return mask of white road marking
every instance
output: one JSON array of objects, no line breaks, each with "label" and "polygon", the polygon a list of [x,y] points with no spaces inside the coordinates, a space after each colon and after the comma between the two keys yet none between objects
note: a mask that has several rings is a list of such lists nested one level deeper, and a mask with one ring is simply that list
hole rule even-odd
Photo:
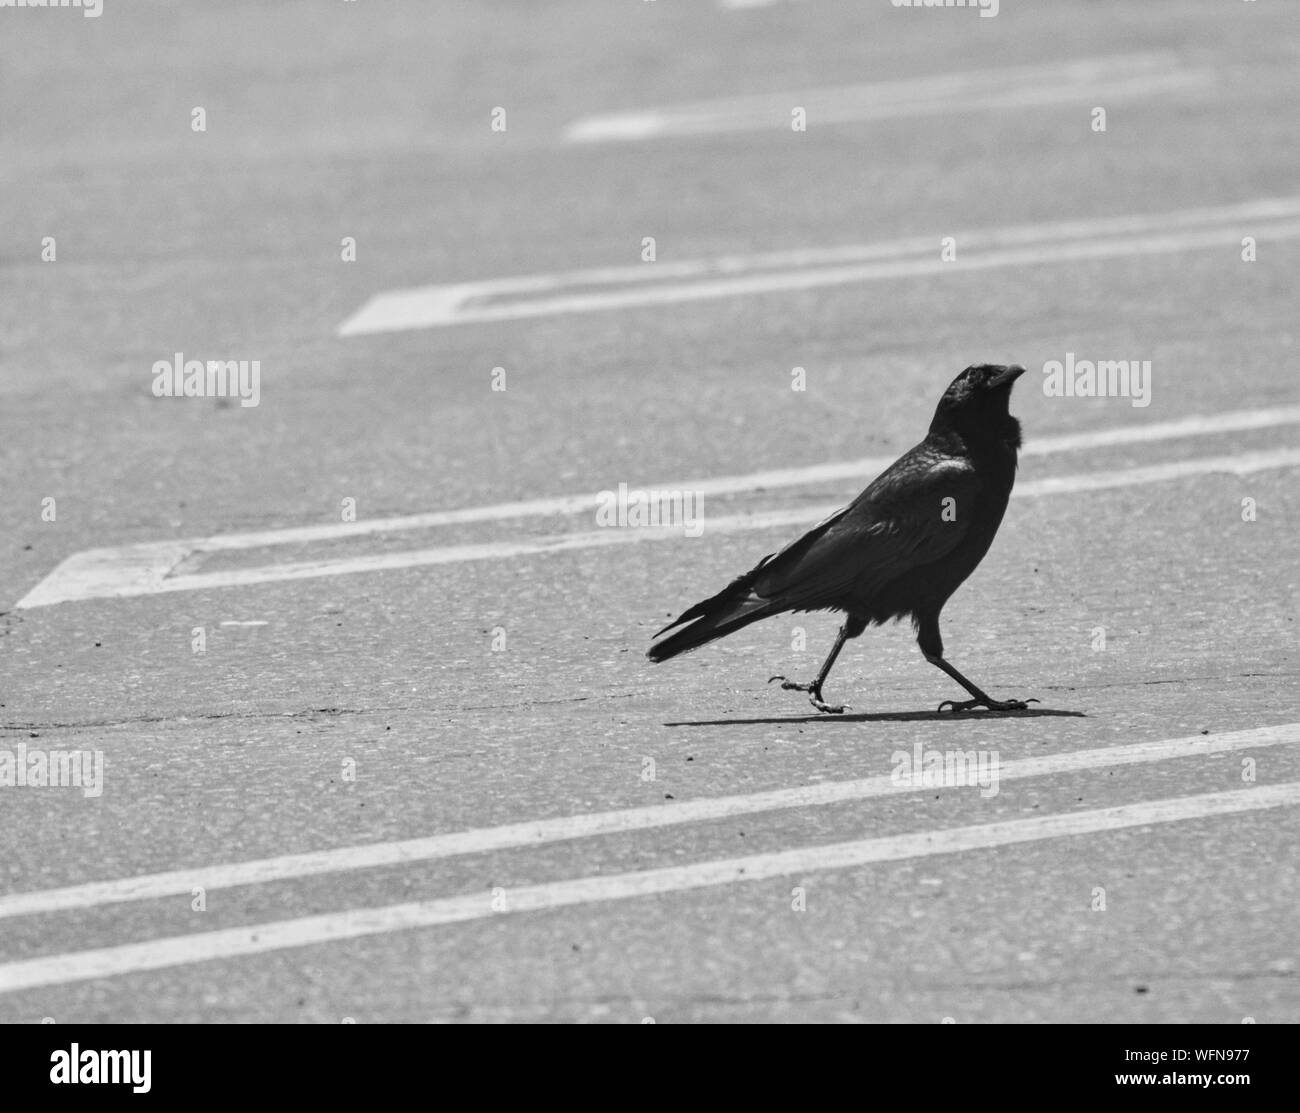
[{"label": "white road marking", "polygon": [[345,911],[22,960],[0,965],[0,992],[12,992],[327,943],[512,914],[599,903],[888,862],[1263,810],[1300,804],[1300,783],[1294,782],[1011,821],[859,840],[678,866],[510,888],[505,891],[506,910],[497,912],[491,892]]},{"label": "white road marking", "polygon": [[[488,542],[281,563],[208,572],[169,573],[194,555],[218,550],[260,547],[231,541],[262,536],[265,547],[301,539],[304,534],[325,538],[384,531],[377,529],[353,529],[341,535],[335,525],[185,541],[143,544],[85,551],[67,558],[15,605],[17,609],[30,609],[59,603],[100,598],[123,598],[185,591],[204,590],[525,556],[681,538],[681,527],[621,529],[610,528],[517,541]],[[1241,475],[1300,466],[1300,449],[1281,449],[1023,481],[1016,485],[1012,497],[1034,497],[1115,489],[1218,473]],[[837,502],[779,510],[704,518],[703,533],[728,533],[816,523],[843,507],[845,499]],[[490,520],[490,516],[467,517],[490,508],[389,520],[429,525],[432,518],[446,519],[463,512],[466,520]],[[576,512],[595,505],[594,497],[575,496],[565,507]],[[881,460],[870,462],[881,468],[893,461]],[[417,528],[401,523],[389,529]],[[523,504],[510,504],[517,515]],[[695,490],[707,492],[707,481]]]},{"label": "white road marking", "polygon": [[790,133],[793,107],[805,108],[809,129],[828,124],[874,121],[936,115],[947,116],[1011,108],[1074,104],[1086,109],[1100,100],[1207,89],[1216,83],[1213,69],[1184,67],[1174,55],[1149,53],[1096,57],[1071,61],[939,74],[919,78],[713,99],[638,111],[603,114],[580,119],[567,126],[562,137],[567,143],[586,143],[761,130]]},{"label": "white road marking", "polygon": [[[895,786],[888,774],[854,780],[821,783],[800,787],[524,822],[467,831],[171,871],[0,896],[0,919],[190,894],[196,886],[207,891],[488,852],[538,846],[555,842],[710,821],[776,810],[824,806],[928,789]],[[1199,735],[1013,760],[999,765],[1000,782],[1300,743],[1300,722],[1207,736]]]},{"label": "white road marking", "polygon": [[[938,230],[930,237],[910,237],[867,244],[758,253],[701,260],[671,261],[417,287],[384,292],[371,299],[337,329],[340,337],[675,303],[950,273],[961,273],[1014,265],[1034,265],[1170,253],[1218,247],[1239,247],[1243,233],[1275,241],[1300,236],[1300,197],[1264,199],[1237,205],[1044,224],[1013,226],[961,233]],[[957,258],[945,262],[940,258],[939,237],[950,234],[957,239]]]},{"label": "white road marking", "polygon": [[233,621],[227,620],[220,623],[221,627],[257,627],[269,625],[265,620]]}]

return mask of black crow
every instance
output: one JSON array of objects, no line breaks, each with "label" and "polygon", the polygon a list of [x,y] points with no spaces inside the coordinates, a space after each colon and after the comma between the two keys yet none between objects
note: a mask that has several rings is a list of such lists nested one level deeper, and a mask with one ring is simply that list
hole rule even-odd
[{"label": "black crow", "polygon": [[941,397],[926,437],[874,480],[856,499],[713,596],[693,606],[655,636],[683,627],[650,647],[646,656],[657,662],[696,648],[759,620],[783,613],[831,610],[847,614],[829,655],[811,684],[783,681],[782,688],[808,692],[814,708],[840,714],[845,708],[822,702],[822,687],[845,642],[860,635],[867,626],[911,615],[923,656],[963,686],[973,698],[965,701],[944,700],[939,709],[1025,710],[1029,701],[992,699],[944,659],[938,618],[943,605],[987,553],[1004,515],[1015,478],[1022,429],[1008,409],[1013,383],[1025,371],[1021,366],[972,365],[955,378]]}]

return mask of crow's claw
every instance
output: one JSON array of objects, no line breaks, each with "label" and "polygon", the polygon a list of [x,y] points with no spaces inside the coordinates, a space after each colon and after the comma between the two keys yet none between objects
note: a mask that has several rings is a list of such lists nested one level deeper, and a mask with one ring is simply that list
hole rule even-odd
[{"label": "crow's claw", "polygon": [[785,690],[794,690],[808,693],[810,697],[810,703],[819,711],[830,714],[842,714],[851,705],[829,705],[822,700],[820,686],[813,683],[799,683],[787,680],[784,676],[777,675],[770,678],[768,682],[769,684],[778,680],[782,681],[781,688]]},{"label": "crow's claw", "polygon": [[937,712],[943,712],[946,707],[957,713],[969,711],[977,707],[983,707],[993,711],[1018,711],[1027,710],[1030,703],[1041,702],[1033,697],[1027,700],[1000,700],[975,698],[964,701],[945,700],[939,705]]}]

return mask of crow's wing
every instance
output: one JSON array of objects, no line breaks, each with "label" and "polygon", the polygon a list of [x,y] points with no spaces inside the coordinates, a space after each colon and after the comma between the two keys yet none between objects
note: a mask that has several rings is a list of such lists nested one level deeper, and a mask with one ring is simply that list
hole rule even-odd
[{"label": "crow's wing", "polygon": [[971,462],[930,450],[922,444],[903,456],[848,505],[763,562],[754,571],[750,594],[786,609],[814,609],[835,602],[849,592],[870,595],[900,575],[945,557],[965,538],[982,483]]}]

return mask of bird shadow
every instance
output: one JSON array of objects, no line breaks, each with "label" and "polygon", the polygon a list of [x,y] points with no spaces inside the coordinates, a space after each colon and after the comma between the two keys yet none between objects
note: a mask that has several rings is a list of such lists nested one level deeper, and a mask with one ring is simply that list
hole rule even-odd
[{"label": "bird shadow", "polygon": [[895,712],[798,715],[779,717],[757,717],[665,722],[665,727],[689,727],[755,725],[786,725],[810,723],[914,722],[937,721],[964,723],[989,719],[1019,719],[1049,717],[1088,717],[1083,712],[1045,708],[1031,708],[1018,711],[983,711],[960,713],[932,711]]}]

